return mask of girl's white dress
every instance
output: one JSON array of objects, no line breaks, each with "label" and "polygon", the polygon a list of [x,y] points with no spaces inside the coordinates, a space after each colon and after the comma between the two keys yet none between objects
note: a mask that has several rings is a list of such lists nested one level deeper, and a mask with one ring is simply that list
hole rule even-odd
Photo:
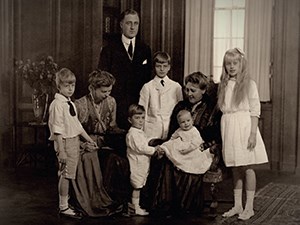
[{"label": "girl's white dress", "polygon": [[226,166],[230,167],[235,166],[239,166],[256,164],[267,163],[268,159],[264,143],[258,128],[257,127],[256,145],[254,149],[250,151],[247,147],[250,134],[251,130],[251,116],[260,117],[260,104],[259,97],[257,89],[256,84],[252,79],[250,82],[250,86],[248,96],[248,98],[246,98],[237,106],[232,106],[231,102],[233,93],[233,90],[236,83],[235,80],[229,80],[228,84],[225,90],[225,99],[224,104],[221,108],[223,115],[221,121],[221,130],[223,145],[222,154],[223,152],[223,158]]}]

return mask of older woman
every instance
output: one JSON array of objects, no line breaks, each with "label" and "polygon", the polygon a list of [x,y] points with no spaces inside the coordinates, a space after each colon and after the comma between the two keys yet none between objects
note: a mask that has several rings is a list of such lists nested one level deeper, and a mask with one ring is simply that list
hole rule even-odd
[{"label": "older woman", "polygon": [[[127,202],[127,196],[130,192],[129,173],[129,167],[127,158],[119,155],[117,151],[126,151],[123,149],[113,149],[105,150],[107,148],[106,137],[108,133],[119,134],[120,136],[125,135],[125,131],[118,128],[116,121],[116,102],[114,98],[109,95],[115,82],[115,78],[109,73],[104,71],[96,70],[89,75],[89,94],[75,101],[75,103],[78,113],[78,117],[83,126],[86,131],[97,144],[100,149],[96,149],[88,145],[82,145],[82,152],[80,161],[78,166],[77,177],[73,184],[75,195],[80,206],[87,215],[93,217],[110,215],[121,210],[122,203]],[[102,178],[101,168],[103,173]],[[98,157],[100,157],[100,162]]]},{"label": "older woman", "polygon": [[[146,188],[143,193],[143,206],[153,212],[162,213],[171,212],[177,215],[187,212],[201,213],[204,206],[203,185],[203,174],[193,174],[187,173],[177,168],[165,157],[161,160],[153,159],[149,176]],[[184,91],[185,95],[185,99],[177,104],[174,109],[172,114],[169,132],[169,137],[178,127],[176,120],[176,116],[179,111],[183,109],[189,110],[192,114],[195,126],[199,131],[204,141],[205,148],[209,148],[213,151],[219,152],[221,146],[220,125],[220,120],[221,114],[216,105],[216,88],[213,82],[210,82],[206,76],[200,72],[196,72],[189,75],[185,79],[185,86]],[[211,169],[215,169],[215,164],[214,160]]]}]

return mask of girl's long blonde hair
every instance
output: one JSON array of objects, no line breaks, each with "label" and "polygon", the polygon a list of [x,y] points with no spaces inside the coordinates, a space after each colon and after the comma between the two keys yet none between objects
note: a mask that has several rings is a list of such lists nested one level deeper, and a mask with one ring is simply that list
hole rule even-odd
[{"label": "girl's long blonde hair", "polygon": [[233,91],[232,102],[233,105],[238,106],[244,98],[246,98],[248,93],[250,77],[249,78],[247,61],[245,55],[240,49],[236,48],[233,49],[231,49],[227,50],[224,56],[223,61],[222,73],[221,75],[219,87],[218,92],[218,106],[220,107],[224,104],[225,96],[225,89],[227,85],[230,78],[230,77],[226,69],[226,63],[227,63],[234,60],[239,60],[241,67],[240,66],[240,71],[238,71],[236,79],[236,84]]}]

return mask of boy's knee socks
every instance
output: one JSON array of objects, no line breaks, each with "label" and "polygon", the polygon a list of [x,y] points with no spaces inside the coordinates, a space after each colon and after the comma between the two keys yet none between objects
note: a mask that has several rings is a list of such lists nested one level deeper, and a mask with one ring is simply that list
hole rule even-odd
[{"label": "boy's knee socks", "polygon": [[139,198],[132,198],[132,204],[137,205],[139,205]]},{"label": "boy's knee socks", "polygon": [[59,206],[60,210],[64,210],[64,209],[68,208],[68,196],[63,196],[59,195]]}]

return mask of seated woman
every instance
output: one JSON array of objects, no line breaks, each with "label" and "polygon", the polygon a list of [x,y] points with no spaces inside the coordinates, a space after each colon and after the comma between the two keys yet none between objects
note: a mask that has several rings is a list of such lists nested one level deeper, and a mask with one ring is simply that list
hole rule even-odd
[{"label": "seated woman", "polygon": [[[80,206],[87,215],[95,217],[98,216],[105,216],[113,214],[122,210],[123,203],[128,201],[128,194],[130,197],[129,166],[127,158],[119,156],[113,149],[106,150],[102,149],[106,146],[105,139],[107,133],[119,134],[125,136],[125,131],[118,128],[116,121],[116,103],[114,98],[110,96],[111,91],[116,79],[108,72],[96,70],[89,75],[89,94],[75,101],[75,103],[78,113],[78,117],[83,126],[92,139],[96,142],[100,149],[95,149],[88,145],[81,145],[82,150],[81,157],[79,162],[77,174],[77,179],[73,182],[73,186],[76,198]],[[112,170],[117,174],[112,177]],[[100,167],[101,162],[107,165]],[[111,181],[118,181],[114,183]],[[99,162],[99,156],[101,160]]]},{"label": "seated woman", "polygon": [[[208,168],[201,173],[195,174],[186,172],[174,165],[166,156],[161,159],[153,158],[146,186],[142,194],[142,206],[151,212],[160,214],[173,213],[176,215],[187,212],[201,213],[204,206],[203,175]],[[205,149],[210,148],[211,153],[220,153],[221,147],[220,122],[221,114],[216,105],[217,101],[216,96],[216,89],[206,76],[200,72],[196,72],[189,75],[185,78],[185,86],[184,91],[185,95],[185,99],[177,104],[174,108],[171,118],[169,133],[169,137],[178,129],[177,116],[178,112],[184,109],[190,111],[193,117],[194,125],[200,133],[204,142],[203,145]],[[210,169],[215,169],[215,157],[211,164]]]}]

